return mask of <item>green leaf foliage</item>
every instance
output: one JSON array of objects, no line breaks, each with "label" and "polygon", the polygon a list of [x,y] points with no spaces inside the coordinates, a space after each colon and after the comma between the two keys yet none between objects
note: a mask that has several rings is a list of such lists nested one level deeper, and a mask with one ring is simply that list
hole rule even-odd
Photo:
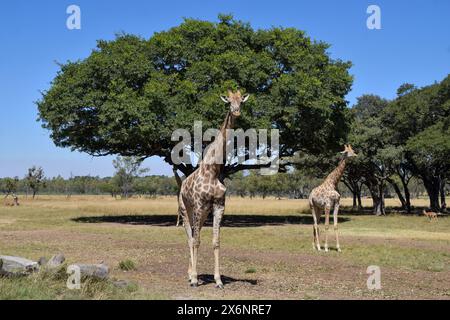
[{"label": "green leaf foliage", "polygon": [[169,30],[157,33],[149,39],[127,34],[118,35],[114,41],[98,41],[97,46],[86,59],[62,64],[50,87],[38,102],[39,120],[51,133],[51,138],[57,146],[66,147],[93,155],[119,154],[125,156],[151,157],[155,155],[163,157],[169,162],[170,151],[175,143],[171,141],[171,133],[178,128],[192,129],[195,120],[203,120],[203,129],[220,127],[228,108],[218,98],[228,89],[239,88],[252,96],[243,108],[243,113],[235,127],[246,128],[280,129],[281,156],[289,156],[300,150],[316,154],[329,149],[338,150],[345,140],[349,127],[349,116],[345,98],[351,87],[352,78],[349,74],[350,63],[331,59],[327,52],[328,44],[311,40],[304,32],[293,28],[274,28],[267,30],[255,30],[247,23],[234,20],[231,15],[220,15],[218,23],[189,19]]}]

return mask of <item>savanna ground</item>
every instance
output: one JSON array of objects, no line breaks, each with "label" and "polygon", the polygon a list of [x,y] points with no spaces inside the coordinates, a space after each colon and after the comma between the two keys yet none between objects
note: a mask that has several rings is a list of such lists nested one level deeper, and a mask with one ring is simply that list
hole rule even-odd
[{"label": "savanna ground", "polygon": [[[106,283],[87,283],[82,290],[68,290],[65,286],[65,274],[53,278],[40,274],[18,279],[0,278],[0,299],[247,299],[450,299],[450,217],[439,217],[438,222],[430,222],[422,215],[407,216],[393,211],[385,217],[375,217],[366,212],[351,212],[345,208],[340,215],[340,241],[343,252],[315,252],[312,248],[312,220],[305,200],[249,199],[231,198],[227,200],[227,207],[221,234],[221,267],[225,290],[215,289],[213,278],[212,230],[209,223],[202,231],[202,242],[199,255],[199,279],[204,283],[197,288],[190,288],[187,279],[188,252],[184,228],[176,226],[176,199],[172,197],[149,199],[116,200],[106,196],[73,196],[69,199],[62,196],[40,196],[35,200],[22,198],[20,207],[0,207],[0,254],[21,256],[36,260],[43,256],[49,257],[56,253],[63,252],[69,263],[105,263],[111,267],[111,277],[131,281],[127,288],[118,288]],[[382,290],[369,292],[366,283],[368,276],[365,271],[370,264],[381,267]],[[134,261],[135,270],[124,271],[118,266],[126,260]],[[329,242],[333,250],[335,245],[334,232],[330,227]],[[427,206],[427,201],[423,199],[412,202],[416,206]],[[387,205],[393,207],[399,205],[395,199],[388,199]],[[350,200],[344,198],[343,205],[350,205]],[[365,199],[363,204],[370,206],[370,199]]]}]

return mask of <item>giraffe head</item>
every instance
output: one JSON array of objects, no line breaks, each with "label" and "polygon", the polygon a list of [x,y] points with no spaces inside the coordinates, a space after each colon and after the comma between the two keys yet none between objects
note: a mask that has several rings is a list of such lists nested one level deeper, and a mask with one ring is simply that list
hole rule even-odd
[{"label": "giraffe head", "polygon": [[341,154],[343,154],[345,158],[356,157],[357,155],[352,148],[352,147],[350,144],[348,145],[343,146],[345,147],[344,151],[341,152]]},{"label": "giraffe head", "polygon": [[223,101],[230,104],[230,110],[231,114],[235,117],[239,117],[241,112],[240,110],[241,106],[241,103],[243,103],[247,101],[249,97],[249,94],[242,95],[240,91],[233,92],[229,89],[228,92],[227,96],[221,96],[222,101]]}]

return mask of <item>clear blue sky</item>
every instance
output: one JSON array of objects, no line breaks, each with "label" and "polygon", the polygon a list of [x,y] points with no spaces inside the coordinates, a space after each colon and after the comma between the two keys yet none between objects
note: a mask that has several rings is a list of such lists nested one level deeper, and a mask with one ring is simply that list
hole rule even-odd
[{"label": "clear blue sky", "polygon": [[[233,13],[235,18],[250,22],[254,28],[268,28],[272,26],[295,27],[306,31],[312,38],[325,41],[332,45],[329,51],[333,57],[351,61],[355,64],[351,71],[355,78],[352,92],[347,97],[352,105],[358,95],[371,92],[392,99],[399,85],[408,82],[421,86],[443,79],[450,72],[450,0],[377,0],[369,1],[361,0],[329,1],[280,0],[274,1],[252,0],[176,0],[155,1],[147,0],[109,1],[103,0],[41,1],[5,0],[0,5],[0,176],[23,176],[27,168],[34,164],[43,166],[47,176],[64,175],[94,175],[107,176],[113,173],[110,157],[94,158],[87,155],[55,147],[49,137],[49,133],[36,122],[37,112],[34,102],[40,97],[39,90],[47,89],[57,70],[56,61],[63,62],[87,57],[95,46],[97,39],[113,39],[115,33],[123,31],[140,35],[147,38],[157,31],[165,30],[182,22],[183,16],[216,21],[218,13]],[[66,8],[72,4],[80,5],[82,13],[82,30],[71,30],[66,29]],[[382,30],[368,30],[366,26],[367,8],[371,4],[379,5],[382,13]],[[171,174],[171,168],[156,158],[145,161],[152,174]]]}]

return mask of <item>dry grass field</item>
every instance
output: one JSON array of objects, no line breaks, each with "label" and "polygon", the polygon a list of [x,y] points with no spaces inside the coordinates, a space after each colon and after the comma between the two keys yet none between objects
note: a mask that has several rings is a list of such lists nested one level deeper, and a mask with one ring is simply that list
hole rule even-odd
[{"label": "dry grass field", "polygon": [[[242,299],[450,299],[450,218],[441,215],[437,222],[429,222],[426,217],[419,215],[407,216],[393,211],[383,217],[375,217],[365,212],[351,212],[344,207],[340,217],[340,241],[343,252],[316,253],[312,248],[312,222],[306,200],[248,199],[228,198],[221,236],[221,266],[225,289],[220,291],[214,287],[213,276],[212,230],[209,224],[202,230],[202,243],[199,255],[199,273],[202,284],[197,288],[190,288],[187,279],[188,252],[185,233],[182,227],[176,227],[176,199],[172,197],[149,199],[116,200],[106,196],[73,196],[69,199],[61,196],[39,196],[36,200],[22,199],[20,207],[0,206],[0,254],[21,256],[36,260],[43,256],[48,257],[59,252],[64,253],[69,262],[98,263],[103,261],[111,267],[111,277],[130,281],[130,286],[120,289],[105,283],[86,283],[81,290],[67,290],[64,275],[51,279],[39,274],[27,278],[13,279],[0,278],[0,299]],[[369,265],[378,265],[381,269],[382,290],[368,291],[366,270]],[[122,271],[118,264],[128,260],[134,261],[135,269]],[[414,200],[414,206],[427,206],[427,200]],[[387,205],[393,207],[399,205],[395,199],[388,199]],[[333,250],[335,244],[333,232],[331,227],[330,244]],[[352,204],[349,199],[343,199],[343,206]],[[370,199],[364,199],[365,205],[370,206]]]}]

